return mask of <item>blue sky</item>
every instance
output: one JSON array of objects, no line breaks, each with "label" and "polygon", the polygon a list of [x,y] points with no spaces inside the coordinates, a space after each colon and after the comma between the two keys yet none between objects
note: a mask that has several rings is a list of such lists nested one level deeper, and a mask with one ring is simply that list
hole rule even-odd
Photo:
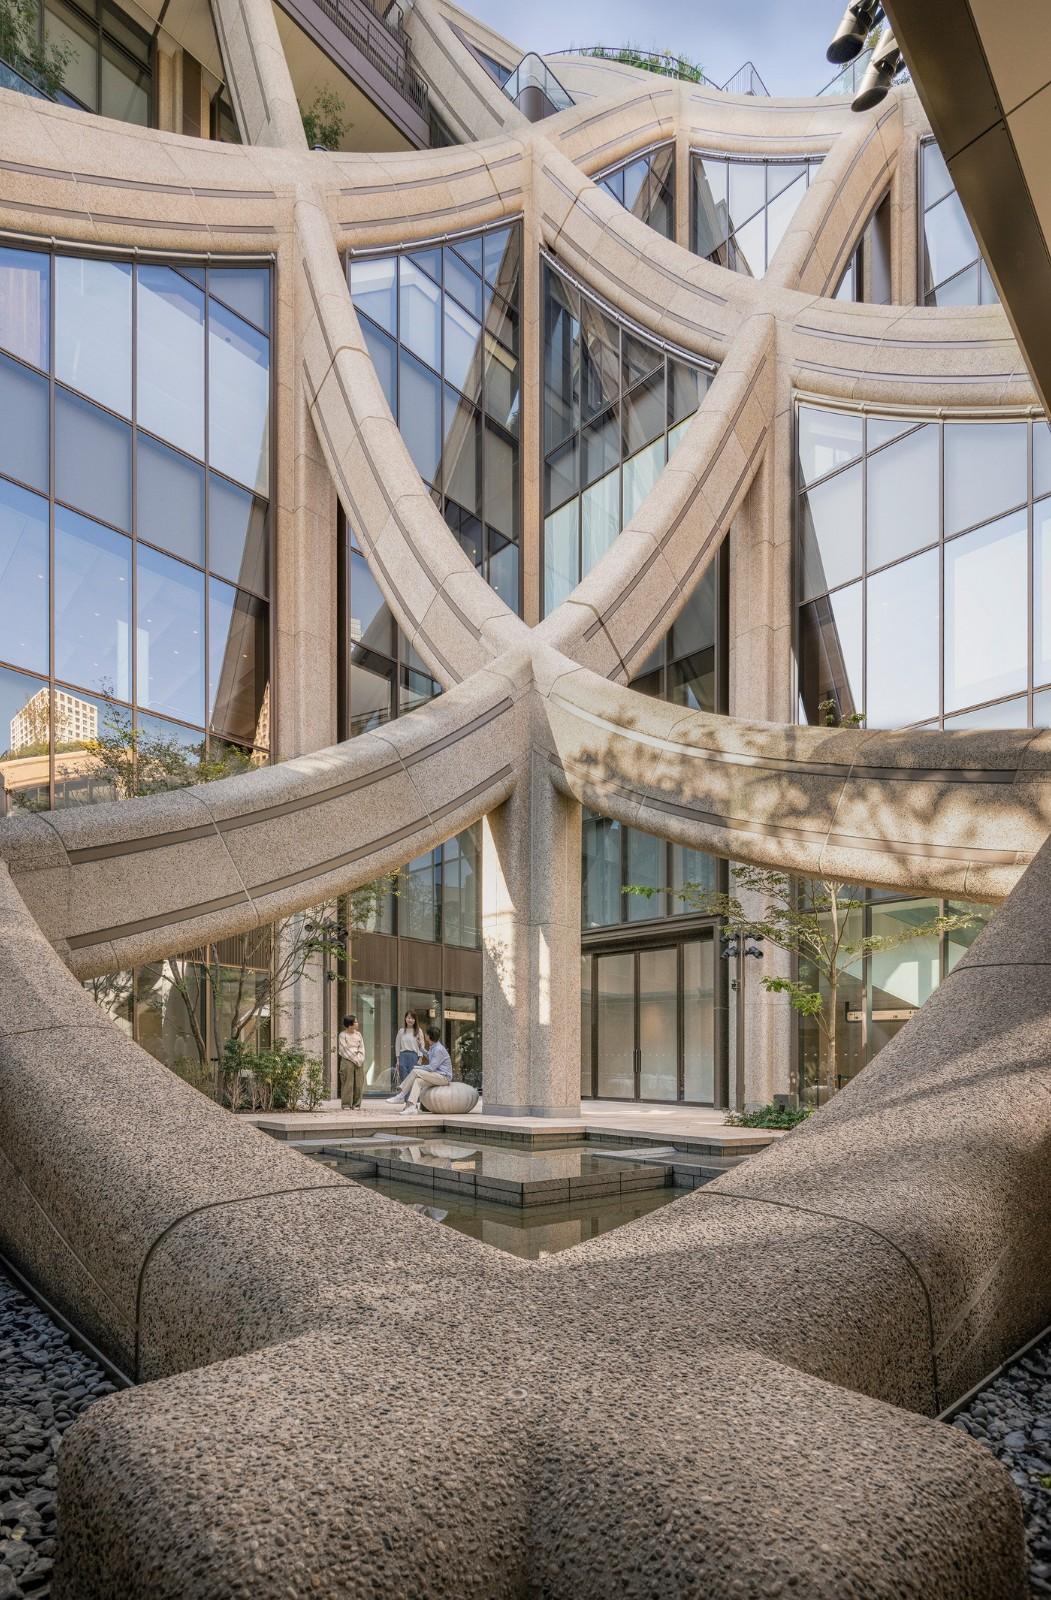
[{"label": "blue sky", "polygon": [[644,6],[637,0],[531,0],[527,6],[507,0],[457,0],[465,8],[523,47],[545,52],[572,45],[630,43],[643,48],[675,51],[699,62],[708,77],[720,84],[750,57],[772,93],[786,95],[814,95],[836,72],[824,60],[825,50],[846,0],[729,0],[719,5],[710,0],[659,0]]}]

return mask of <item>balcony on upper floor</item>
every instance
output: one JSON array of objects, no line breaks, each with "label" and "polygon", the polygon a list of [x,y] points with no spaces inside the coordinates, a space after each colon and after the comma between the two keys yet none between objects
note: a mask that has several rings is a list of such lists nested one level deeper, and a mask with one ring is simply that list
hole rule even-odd
[{"label": "balcony on upper floor", "polygon": [[364,0],[276,0],[275,10],[278,26],[300,105],[307,109],[312,95],[323,89],[338,97],[346,113],[346,134],[340,146],[357,150],[425,147],[434,142],[426,84],[414,67],[410,44],[401,22],[398,0],[376,11]]}]

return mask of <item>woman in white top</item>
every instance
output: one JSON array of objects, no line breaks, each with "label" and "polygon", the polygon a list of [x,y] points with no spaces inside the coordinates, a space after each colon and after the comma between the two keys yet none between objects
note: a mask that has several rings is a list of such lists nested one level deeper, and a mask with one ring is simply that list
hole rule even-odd
[{"label": "woman in white top", "polygon": [[425,1049],[423,1034],[414,1012],[410,1010],[405,1013],[404,1024],[397,1034],[394,1047],[395,1051],[397,1080],[399,1086],[417,1065],[419,1057]]}]

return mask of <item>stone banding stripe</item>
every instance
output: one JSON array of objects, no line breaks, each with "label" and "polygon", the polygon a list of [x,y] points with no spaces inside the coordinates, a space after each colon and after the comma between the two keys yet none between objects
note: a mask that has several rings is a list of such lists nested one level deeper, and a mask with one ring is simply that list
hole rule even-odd
[{"label": "stone banding stripe", "polygon": [[[601,795],[616,794],[632,805],[674,816],[725,832],[746,834],[754,837],[880,854],[892,858],[932,858],[961,865],[977,864],[1012,866],[1023,864],[1030,858],[1021,852],[996,850],[973,846],[965,848],[946,845],[840,834],[712,812],[597,777],[594,771],[573,761],[551,757],[552,764],[563,769],[567,780],[574,777],[587,789],[589,806],[601,811]],[[848,774],[844,772],[839,775],[846,781]]]},{"label": "stone banding stripe", "polygon": [[265,822],[331,802],[365,787],[377,784],[467,738],[513,708],[512,697],[506,696],[492,707],[459,728],[397,760],[389,762],[356,777],[288,801],[197,826],[129,840],[119,840],[106,844],[66,850],[71,864],[111,858],[179,844]]},{"label": "stone banding stripe", "polygon": [[67,941],[70,950],[89,948],[101,943],[115,942],[173,923],[181,923],[254,900],[327,874],[397,844],[457,811],[513,775],[514,767],[508,762],[477,785],[442,806],[390,833],[370,840],[353,850],[276,879],[248,885],[246,891],[132,922],[69,937]]},{"label": "stone banding stripe", "polygon": [[203,199],[262,200],[277,198],[273,189],[235,189],[202,187],[194,185],[134,180],[98,174],[91,174],[69,169],[56,169],[32,164],[0,159],[0,169],[55,181],[79,183],[137,191],[189,195]]},{"label": "stone banding stripe", "polygon": [[[484,207],[491,207],[496,203],[513,200],[522,195],[523,191],[519,185],[471,200],[462,200],[450,206],[425,211],[419,210],[393,217],[388,214],[374,218],[342,220],[337,224],[344,231],[383,228],[394,228],[455,216]],[[403,249],[407,243],[412,248],[416,241],[402,238],[394,248]]]}]

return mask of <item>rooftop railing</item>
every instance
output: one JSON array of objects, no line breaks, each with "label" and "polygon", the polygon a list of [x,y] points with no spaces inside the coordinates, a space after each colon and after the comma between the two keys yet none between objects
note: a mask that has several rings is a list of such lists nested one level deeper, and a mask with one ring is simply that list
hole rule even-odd
[{"label": "rooftop railing", "polygon": [[745,62],[723,85],[710,80],[698,65],[671,53],[642,50],[632,46],[594,46],[570,47],[550,54],[575,54],[607,60],[683,81],[698,83],[729,94],[769,96],[768,89],[751,61]]},{"label": "rooftop railing", "polygon": [[521,60],[503,86],[503,92],[532,123],[572,106],[575,102],[544,60],[534,52],[528,52]]}]

